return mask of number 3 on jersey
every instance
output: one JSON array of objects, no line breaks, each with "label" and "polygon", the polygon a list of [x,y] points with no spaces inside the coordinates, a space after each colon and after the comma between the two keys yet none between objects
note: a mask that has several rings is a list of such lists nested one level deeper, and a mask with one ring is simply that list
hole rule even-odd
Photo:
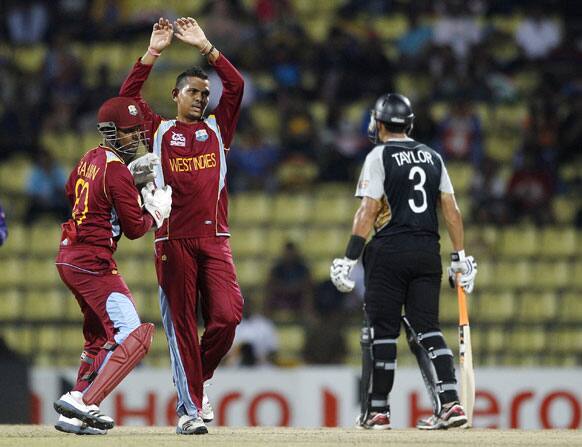
[{"label": "number 3 on jersey", "polygon": [[[413,212],[418,214],[426,211],[427,207],[427,195],[425,189],[423,187],[426,181],[426,173],[422,168],[417,166],[413,166],[409,173],[408,179],[415,182],[414,186],[414,190],[419,191],[422,195],[422,201],[418,206],[413,198],[409,199],[408,203],[410,207]],[[418,181],[415,180],[418,176]]]},{"label": "number 3 on jersey", "polygon": [[75,202],[73,207],[72,216],[78,225],[80,225],[86,217],[88,210],[89,184],[90,183],[81,178],[79,178],[75,185]]}]

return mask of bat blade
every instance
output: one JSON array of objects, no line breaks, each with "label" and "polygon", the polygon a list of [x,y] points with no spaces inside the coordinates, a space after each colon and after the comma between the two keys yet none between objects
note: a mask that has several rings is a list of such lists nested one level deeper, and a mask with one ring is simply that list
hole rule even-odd
[{"label": "bat blade", "polygon": [[473,423],[473,414],[475,398],[475,379],[473,365],[471,341],[470,326],[468,325],[459,325],[460,368],[460,379],[461,383],[460,396],[460,401],[466,412],[468,420],[466,428],[472,427]]}]

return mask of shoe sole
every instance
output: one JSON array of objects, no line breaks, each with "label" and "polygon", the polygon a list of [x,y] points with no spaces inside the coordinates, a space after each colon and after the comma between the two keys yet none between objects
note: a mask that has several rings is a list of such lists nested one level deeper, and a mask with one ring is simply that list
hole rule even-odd
[{"label": "shoe sole", "polygon": [[207,434],[209,430],[205,427],[198,427],[196,428],[192,431],[183,431],[181,428],[177,427],[176,430],[176,434],[183,435],[200,435]]},{"label": "shoe sole", "polygon": [[91,427],[103,430],[108,430],[114,428],[114,424],[112,421],[111,423],[102,421],[88,414],[84,413],[80,411],[70,404],[61,400],[54,402],[53,406],[56,412],[68,418],[75,418],[80,420],[86,423]]},{"label": "shoe sole", "polygon": [[204,423],[208,423],[212,422],[214,418],[204,418],[202,419]]},{"label": "shoe sole", "polygon": [[462,426],[467,423],[467,417],[462,417],[454,418],[454,417],[449,420],[446,425],[442,423],[438,425],[434,426],[418,426],[415,428],[422,430],[446,430],[450,428],[454,428]]},{"label": "shoe sole", "polygon": [[94,433],[85,430],[77,426],[63,422],[59,422],[54,425],[55,429],[61,432],[66,433],[78,435],[83,435],[92,436],[94,435],[99,436],[107,434],[105,433]]}]

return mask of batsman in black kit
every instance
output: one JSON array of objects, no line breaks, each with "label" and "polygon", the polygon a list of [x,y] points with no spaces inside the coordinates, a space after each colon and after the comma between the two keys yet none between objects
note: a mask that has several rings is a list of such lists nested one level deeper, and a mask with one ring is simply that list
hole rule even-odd
[{"label": "batsman in black kit", "polygon": [[[467,423],[467,418],[458,398],[452,351],[447,347],[439,325],[439,293],[442,273],[437,215],[436,208],[440,204],[454,249],[448,271],[450,283],[454,288],[457,279],[468,294],[472,291],[477,270],[473,257],[465,255],[462,217],[456,203],[453,188],[442,158],[431,148],[410,138],[414,116],[410,101],[402,95],[391,93],[379,98],[371,112],[369,135],[375,146],[364,163],[355,195],[363,200],[354,217],[351,237],[344,257],[333,260],[330,273],[332,281],[341,292],[350,292],[355,284],[348,276],[362,253],[366,288],[364,302],[365,325],[362,330],[362,408],[357,423],[359,427],[369,429],[390,429],[389,395],[393,386],[400,326],[404,321],[409,346],[416,357],[433,404],[433,416],[418,422],[417,428],[430,430],[457,427]],[[367,245],[366,240],[373,228],[376,233]],[[402,316],[403,305],[406,317]]]}]

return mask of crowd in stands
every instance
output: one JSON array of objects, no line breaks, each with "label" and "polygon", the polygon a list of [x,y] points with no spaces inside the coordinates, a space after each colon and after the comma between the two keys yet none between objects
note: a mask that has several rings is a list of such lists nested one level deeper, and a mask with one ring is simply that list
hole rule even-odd
[{"label": "crowd in stands", "polygon": [[[212,0],[195,11],[212,43],[240,69],[246,79],[243,108],[229,163],[229,187],[233,195],[243,191],[306,191],[323,182],[349,182],[353,185],[370,145],[365,134],[370,106],[380,94],[397,90],[411,98],[416,116],[412,137],[437,149],[448,163],[463,163],[472,167],[470,191],[472,222],[506,225],[526,220],[540,226],[553,223],[552,202],[557,195],[582,192],[582,173],[563,179],[563,168],[582,161],[582,24],[575,2],[508,0],[355,0],[312,2],[311,13],[321,6],[320,14],[307,14],[304,3],[291,0]],[[68,211],[63,197],[64,169],[41,144],[43,134],[75,131],[80,134],[94,130],[96,110],[105,99],[115,95],[125,72],[117,73],[105,62],[90,77],[83,57],[70,43],[115,42],[122,46],[140,42],[144,51],[153,21],[161,16],[173,19],[187,12],[186,2],[137,2],[129,0],[6,0],[0,24],[0,163],[25,152],[34,165],[26,184],[27,204],[22,220],[29,222],[46,213],[61,221]],[[304,356],[318,363],[334,363],[345,354],[345,340],[335,340],[345,312],[334,315],[332,309],[354,310],[361,296],[343,296],[329,283],[314,284],[307,264],[291,241],[271,269],[266,288],[264,315],[256,310],[250,328],[239,330],[239,364],[268,363],[277,350],[277,345],[248,349],[248,333],[269,334],[269,319],[281,312],[310,316],[306,339],[336,346],[336,352],[306,346]],[[15,56],[22,48],[45,47],[39,70],[31,70],[19,64]],[[524,116],[499,115],[499,107],[521,105]],[[213,87],[210,109],[220,96],[220,84],[208,69]],[[500,140],[502,156],[488,152],[487,138]],[[582,229],[582,208],[572,223]],[[127,69],[140,54],[127,54]],[[443,113],[434,113],[437,106],[444,104]],[[315,358],[325,351],[330,358]],[[327,2],[338,7],[323,8]]]}]

